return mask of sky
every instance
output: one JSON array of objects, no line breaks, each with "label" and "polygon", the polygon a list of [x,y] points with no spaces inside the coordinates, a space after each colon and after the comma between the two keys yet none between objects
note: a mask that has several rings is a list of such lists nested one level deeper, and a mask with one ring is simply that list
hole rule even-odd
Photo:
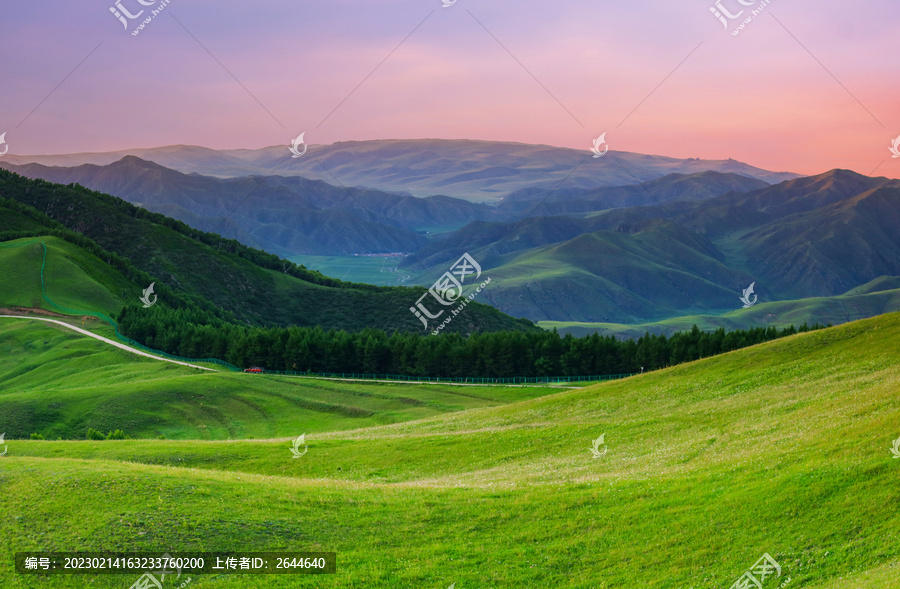
[{"label": "sky", "polygon": [[[610,149],[684,158],[735,159],[770,170],[815,174],[835,168],[900,178],[900,158],[892,158],[891,143],[900,133],[900,4],[894,0],[874,0],[856,5],[835,0],[698,0],[559,0],[459,0],[445,8],[440,0],[355,0],[240,2],[199,0],[86,0],[81,2],[41,1],[0,4],[4,54],[0,64],[0,126],[11,154],[56,154],[189,144],[225,150],[287,144],[302,131],[311,145],[354,140],[424,138],[496,140],[586,149],[604,132]],[[135,28],[166,4],[135,36]],[[723,13],[724,25],[710,9]]]}]

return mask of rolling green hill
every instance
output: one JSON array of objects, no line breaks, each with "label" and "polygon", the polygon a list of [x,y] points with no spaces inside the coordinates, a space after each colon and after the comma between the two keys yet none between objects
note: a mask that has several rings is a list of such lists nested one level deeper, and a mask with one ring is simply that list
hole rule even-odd
[{"label": "rolling green hill", "polygon": [[[50,311],[58,311],[43,298],[41,287],[41,269],[44,264],[44,283],[47,296],[61,306],[111,315],[117,313],[125,302],[125,295],[139,296],[134,285],[121,274],[83,249],[62,239],[54,237],[44,237],[0,242],[0,274],[4,279],[0,281],[0,307],[14,307],[40,308]],[[45,259],[43,243],[47,248],[47,255]]]},{"label": "rolling green hill", "polygon": [[10,438],[38,433],[49,439],[84,439],[88,427],[107,432],[119,428],[133,438],[206,439],[262,438],[373,426],[530,398],[557,390],[551,387],[478,387],[416,384],[350,383],[329,380],[253,375],[229,372],[199,374],[196,370],[142,358],[55,326],[22,319],[0,318],[0,354],[5,359],[0,368],[0,429]]},{"label": "rolling green hill", "polygon": [[688,311],[699,311],[704,303],[719,309],[726,305],[737,306],[734,291],[726,288],[722,284],[748,284],[753,280],[750,276],[728,267],[708,241],[669,222],[660,220],[648,222],[630,231],[599,231],[582,235],[554,246],[534,248],[501,256],[487,256],[485,264],[497,267],[489,272],[496,277],[496,286],[486,291],[484,300],[511,313],[546,320],[553,318],[600,320],[608,316],[624,323],[639,322],[642,317],[673,317]]},{"label": "rolling green hill", "polygon": [[789,301],[761,302],[749,308],[743,308],[721,315],[694,315],[682,316],[651,323],[628,324],[551,321],[538,322],[539,326],[546,329],[556,329],[560,332],[579,337],[596,332],[605,335],[613,334],[621,337],[636,338],[648,333],[670,335],[677,332],[689,330],[695,325],[704,330],[714,330],[722,327],[729,331],[764,326],[786,327],[818,322],[835,325],[854,321],[900,310],[900,277],[881,277],[837,297],[818,297]]},{"label": "rolling green hill", "polygon": [[[194,587],[440,588],[515,587],[700,589],[730,586],[766,552],[779,562],[783,574],[764,585],[819,589],[900,588],[900,516],[897,511],[900,460],[891,459],[891,441],[899,436],[900,315],[892,314],[770,343],[646,375],[498,407],[487,407],[393,425],[349,431],[328,431],[328,424],[307,438],[308,454],[292,460],[288,440],[55,442],[7,439],[9,454],[0,459],[0,532],[9,550],[330,550],[338,552],[338,573],[325,577],[193,577]],[[54,577],[52,587],[124,587],[120,576]],[[34,578],[12,575],[9,559],[0,565],[5,587],[45,586]],[[593,459],[590,442],[602,434],[604,454]]]}]

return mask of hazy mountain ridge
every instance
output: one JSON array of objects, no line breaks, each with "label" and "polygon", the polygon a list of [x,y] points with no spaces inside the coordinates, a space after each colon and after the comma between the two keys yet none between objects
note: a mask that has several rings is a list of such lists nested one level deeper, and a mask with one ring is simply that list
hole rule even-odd
[{"label": "hazy mountain ridge", "polygon": [[656,179],[672,173],[691,174],[709,171],[738,174],[774,183],[799,176],[788,172],[772,172],[733,160],[683,159],[610,150],[604,158],[594,159],[589,151],[543,145],[467,140],[418,139],[414,140],[384,140],[340,142],[328,145],[311,144],[305,156],[285,162],[288,144],[252,150],[213,150],[201,147],[180,145],[146,149],[132,149],[113,152],[41,156],[10,156],[6,162],[16,165],[35,163],[51,166],[106,165],[132,155],[178,171],[225,178],[256,175],[300,176],[342,186],[363,186],[378,190],[422,196],[445,195],[478,202],[495,202],[520,189],[533,187],[577,189],[594,189],[607,186],[623,186]]},{"label": "hazy mountain ridge", "polygon": [[323,254],[379,253],[416,251],[428,241],[416,229],[417,223],[458,227],[475,219],[495,217],[496,213],[485,206],[445,197],[421,199],[366,189],[336,187],[320,181],[296,177],[253,177],[222,179],[178,172],[133,156],[128,156],[107,166],[87,164],[72,168],[49,167],[38,164],[19,166],[5,164],[5,168],[23,175],[65,184],[76,182],[94,190],[114,195],[154,211],[173,216],[205,231],[215,232],[276,253]]},{"label": "hazy mountain ridge", "polygon": [[769,186],[768,182],[738,174],[707,171],[693,174],[670,174],[661,178],[638,184],[592,189],[567,189],[548,190],[537,188],[524,189],[510,194],[497,207],[509,216],[519,212],[534,216],[587,213],[614,208],[660,204],[676,200],[701,200],[718,196],[730,192],[747,192]]},{"label": "hazy mountain ridge", "polygon": [[[633,206],[669,200],[688,193],[697,198],[710,197],[731,189],[766,186],[765,182],[737,175],[708,172],[692,175],[671,174],[644,184],[570,193],[536,194],[535,198],[549,198],[543,205],[515,196],[493,207],[447,196],[415,197],[368,189],[338,187],[319,180],[283,176],[224,178],[185,174],[131,155],[108,165],[85,164],[74,167],[50,167],[40,164],[13,165],[7,162],[1,166],[22,175],[65,184],[76,182],[99,192],[112,194],[148,209],[176,218],[205,231],[211,231],[281,255],[336,255],[403,252],[416,253],[428,244],[427,233],[452,231],[476,221],[504,221],[539,214],[589,213],[612,207]],[[581,228],[573,236],[589,229]]]}]

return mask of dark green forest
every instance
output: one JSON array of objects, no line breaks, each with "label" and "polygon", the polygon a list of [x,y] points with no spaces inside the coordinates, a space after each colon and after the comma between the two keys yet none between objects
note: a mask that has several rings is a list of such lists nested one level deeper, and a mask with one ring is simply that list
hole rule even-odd
[{"label": "dark green forest", "polygon": [[820,325],[779,328],[771,327],[727,332],[723,329],[705,333],[698,328],[668,336],[647,334],[635,340],[621,340],[596,334],[579,338],[568,335],[561,337],[556,331],[475,333],[467,337],[454,333],[433,336],[401,332],[388,333],[373,329],[351,332],[314,327],[260,328],[226,323],[206,311],[158,307],[148,310],[129,305],[117,317],[122,333],[154,349],[189,358],[215,357],[243,368],[256,366],[275,371],[399,374],[426,377],[488,377],[597,376],[653,370],[711,356],[801,332],[824,328]]}]

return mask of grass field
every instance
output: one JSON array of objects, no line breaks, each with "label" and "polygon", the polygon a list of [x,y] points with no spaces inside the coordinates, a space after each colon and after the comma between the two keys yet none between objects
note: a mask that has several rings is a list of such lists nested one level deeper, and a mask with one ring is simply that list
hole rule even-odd
[{"label": "grass field", "polygon": [[[179,440],[33,441],[7,436],[8,454],[0,459],[0,533],[8,553],[31,550],[321,550],[338,552],[338,573],[325,577],[208,576],[192,578],[191,587],[447,588],[524,587],[695,589],[729,587],[766,552],[782,565],[782,576],[763,585],[828,589],[900,588],[900,460],[891,459],[891,441],[900,435],[900,315],[894,314],[793,337],[633,378],[501,405],[529,389],[506,389],[492,404],[398,423],[349,430],[346,415],[327,411],[314,427],[288,427],[289,417],[228,408],[235,396],[261,400],[265,391],[291,386],[310,399],[335,405],[361,391],[390,394],[379,386],[332,383],[286,383],[284,379],[246,375],[197,375],[183,367],[158,367],[150,361],[98,357],[73,348],[72,358],[56,350],[66,342],[18,354],[49,354],[17,376],[7,367],[0,401],[35,406],[54,394],[74,406],[128,395],[118,410],[120,419],[137,419],[149,433],[157,413],[167,415]],[[117,576],[39,578],[13,575],[9,557],[0,566],[3,587],[129,587],[137,578]],[[184,401],[192,385],[220,412],[210,440],[189,418],[205,411]],[[307,431],[308,454],[292,460],[288,438]],[[397,395],[422,401],[431,389],[397,388]],[[181,398],[140,401],[176,388],[188,380]],[[606,454],[595,460],[589,450],[597,436],[605,434]],[[0,342],[23,336],[13,327],[5,327]],[[203,378],[221,388],[204,390]]]},{"label": "grass field", "polygon": [[433,416],[444,413],[507,403],[559,391],[551,387],[479,387],[419,384],[352,383],[291,377],[222,372],[212,374],[148,359],[144,359],[55,326],[18,319],[0,318],[0,354],[5,360],[0,366],[0,431],[11,437],[26,437],[35,432],[49,439],[84,439],[89,427],[107,432],[119,428],[133,438],[207,439],[211,440],[297,436],[303,433],[359,428]]}]

